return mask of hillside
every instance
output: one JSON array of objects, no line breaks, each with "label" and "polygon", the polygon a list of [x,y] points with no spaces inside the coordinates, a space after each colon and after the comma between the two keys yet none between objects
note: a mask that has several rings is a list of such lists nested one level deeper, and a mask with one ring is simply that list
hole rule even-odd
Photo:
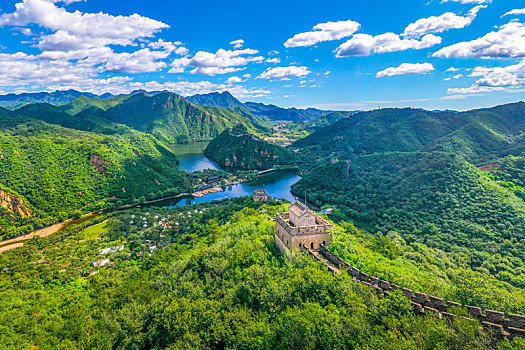
[{"label": "hillside", "polygon": [[47,103],[55,105],[59,105],[66,104],[81,96],[93,98],[105,99],[112,96],[109,94],[105,94],[100,96],[90,93],[73,90],[64,90],[66,91],[44,92],[32,93],[10,94],[0,95],[0,107],[9,107],[22,106],[26,104],[39,103]]},{"label": "hillside", "polygon": [[185,97],[185,99],[194,104],[199,105],[217,107],[221,107],[230,109],[235,108],[244,108],[244,104],[237,99],[232,95],[226,91],[225,92],[219,93],[217,92],[205,94],[198,94],[190,96]]},{"label": "hillside", "polygon": [[21,211],[13,210],[13,205],[2,205],[0,221],[0,235],[14,235],[28,231],[33,227],[40,227],[68,217],[77,211],[92,210],[97,208],[132,202],[141,198],[157,198],[169,194],[178,194],[183,192],[190,186],[185,176],[177,171],[176,167],[178,162],[175,155],[152,137],[138,132],[129,130],[125,136],[113,136],[75,130],[21,117],[0,116],[0,190],[13,196],[8,202],[19,202],[30,211],[32,215],[21,215]]},{"label": "hillside", "polygon": [[458,156],[445,153],[387,153],[353,158],[349,166],[343,161],[333,164],[325,164],[310,171],[292,189],[296,193],[307,191],[309,200],[318,205],[331,204],[337,206],[339,219],[348,220],[375,233],[397,232],[408,242],[419,242],[449,252],[461,247],[470,251],[471,267],[484,267],[501,279],[525,288],[525,277],[520,268],[525,261],[522,232],[525,232],[525,202]]},{"label": "hillside", "polygon": [[317,159],[328,157],[342,157],[347,158],[358,155],[396,151],[403,152],[440,150],[460,154],[473,163],[480,164],[494,161],[508,154],[525,149],[522,142],[525,129],[525,103],[516,103],[497,107],[460,113],[448,112],[432,112],[416,109],[385,109],[360,113],[332,124],[295,143],[291,147]]},{"label": "hillside", "polygon": [[223,166],[234,167],[245,169],[267,169],[277,165],[294,165],[296,161],[295,154],[279,146],[271,144],[259,139],[248,131],[247,128],[241,124],[223,132],[217,137],[210,142],[204,151],[205,155],[213,159]]},{"label": "hillside", "polygon": [[67,105],[57,106],[49,104],[33,104],[22,107],[14,111],[16,115],[21,115],[70,128],[107,134],[124,133],[130,128],[153,135],[158,140],[169,143],[185,143],[199,141],[208,141],[227,128],[242,122],[253,132],[258,132],[267,130],[255,124],[248,118],[223,108],[198,107],[188,102],[178,95],[171,93],[163,92],[152,96],[142,93],[118,96],[103,100],[81,96]]},{"label": "hillside", "polygon": [[[128,210],[101,217],[67,229],[45,240],[31,242],[22,248],[0,255],[0,266],[10,268],[9,272],[0,274],[0,341],[6,348],[60,348],[115,349],[147,348],[156,349],[337,349],[518,349],[524,344],[522,338],[498,339],[483,331],[478,321],[471,322],[460,317],[454,320],[414,316],[410,302],[398,292],[379,299],[370,289],[355,281],[348,275],[335,276],[322,265],[305,255],[299,255],[292,263],[276,254],[273,239],[273,222],[267,218],[286,209],[277,203],[261,206],[248,199],[240,198],[219,203],[197,205],[199,212],[190,218],[185,214],[189,208],[153,208]],[[176,216],[180,227],[164,229],[155,225],[140,235],[138,225],[128,224],[141,217],[151,224],[161,219],[171,222]],[[119,247],[120,251],[106,251],[112,247]]]},{"label": "hillside", "polygon": [[[210,106],[227,108],[240,114],[254,118],[259,117],[271,121],[291,121],[312,120],[330,113],[332,111],[325,111],[313,108],[302,109],[292,108],[284,108],[270,104],[266,105],[261,103],[249,102],[242,103],[227,91],[219,93],[200,94],[186,97],[187,100],[195,104]],[[259,123],[262,121],[259,119]]]}]

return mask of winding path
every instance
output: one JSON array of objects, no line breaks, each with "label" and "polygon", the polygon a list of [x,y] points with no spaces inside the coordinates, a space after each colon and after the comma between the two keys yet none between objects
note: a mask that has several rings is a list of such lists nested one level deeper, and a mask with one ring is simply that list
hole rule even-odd
[{"label": "winding path", "polygon": [[[65,226],[66,226],[74,221],[79,219],[68,219],[68,220],[30,232],[30,233],[11,239],[0,242],[0,254],[6,251],[21,247],[23,246],[25,242],[35,237],[47,237],[61,230]],[[95,216],[96,214],[91,213],[83,215],[80,219],[86,219],[91,216]]]}]

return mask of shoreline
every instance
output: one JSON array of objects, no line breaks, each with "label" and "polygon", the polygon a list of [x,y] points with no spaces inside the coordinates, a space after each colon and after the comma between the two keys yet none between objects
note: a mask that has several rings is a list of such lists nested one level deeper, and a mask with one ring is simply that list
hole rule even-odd
[{"label": "shoreline", "polygon": [[[153,204],[167,200],[188,197],[201,198],[211,193],[200,194],[202,196],[195,196],[194,193],[182,193],[177,195],[145,201],[137,204],[127,204],[111,209],[100,209],[83,215],[75,219],[71,218],[27,233],[7,240],[0,241],[0,254],[6,251],[18,248],[23,246],[25,242],[35,237],[40,237],[44,238],[52,235],[58,232],[66,226],[71,224],[77,220],[84,219],[90,216],[95,216],[104,213],[110,213],[116,211],[128,209]],[[257,174],[256,178],[264,175],[270,173],[282,171],[292,171],[298,169],[275,169],[275,168],[270,171],[264,170],[260,173]],[[225,187],[239,185],[243,183],[249,183],[250,181],[240,180],[236,182],[217,186],[224,190]]]}]

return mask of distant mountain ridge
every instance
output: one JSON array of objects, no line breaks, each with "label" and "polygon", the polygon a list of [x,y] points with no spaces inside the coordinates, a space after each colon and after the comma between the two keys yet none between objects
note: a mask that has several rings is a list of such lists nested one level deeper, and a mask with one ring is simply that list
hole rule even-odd
[{"label": "distant mountain ridge", "polygon": [[86,92],[81,92],[70,89],[70,90],[50,92],[24,93],[16,94],[12,93],[4,95],[0,95],[0,107],[18,107],[25,104],[38,103],[47,103],[55,105],[67,104],[79,97],[84,96],[92,98],[105,99],[114,96],[108,93],[98,95]]},{"label": "distant mountain ridge", "polygon": [[[268,126],[268,122],[281,121],[308,121],[313,120],[333,112],[328,110],[321,110],[313,108],[301,109],[293,107],[291,108],[284,108],[271,104],[266,104],[254,102],[249,102],[243,103],[226,90],[225,92],[214,92],[206,94],[197,94],[184,97],[187,101],[197,105],[226,108],[236,113],[244,115],[251,118],[255,123]],[[71,103],[76,99],[83,96],[93,99],[106,100],[114,97],[127,96],[142,94],[153,96],[165,93],[171,93],[168,91],[156,91],[136,90],[128,94],[124,94],[114,95],[109,93],[105,93],[100,95],[71,89],[61,91],[11,94],[0,95],[0,107],[11,109],[16,109],[24,106],[28,104],[41,103],[47,103],[53,105],[63,105]]]},{"label": "distant mountain ridge", "polygon": [[200,94],[186,97],[187,100],[195,104],[227,108],[238,113],[254,117],[265,118],[271,121],[305,121],[312,120],[333,112],[311,108],[303,109],[293,108],[283,108],[275,105],[252,102],[248,102],[242,103],[227,91],[220,93],[215,92],[207,94]]},{"label": "distant mountain ridge", "polygon": [[267,130],[252,122],[248,117],[220,107],[206,107],[193,105],[177,94],[168,92],[161,92],[154,95],[139,93],[112,97],[107,99],[90,98],[82,95],[68,104],[58,106],[46,103],[35,103],[23,106],[13,111],[14,114],[40,120],[65,127],[79,130],[96,132],[106,134],[113,134],[127,132],[125,126],[155,136],[158,140],[168,143],[186,143],[200,141],[209,141],[226,129],[238,124],[243,124],[252,132],[261,132]]}]

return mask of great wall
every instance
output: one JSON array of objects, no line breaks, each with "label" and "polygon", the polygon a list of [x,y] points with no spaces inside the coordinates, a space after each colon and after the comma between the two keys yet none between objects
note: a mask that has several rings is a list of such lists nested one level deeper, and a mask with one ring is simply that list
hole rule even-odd
[{"label": "great wall", "polygon": [[357,268],[352,266],[323,245],[321,245],[319,250],[315,251],[303,245],[301,249],[316,259],[324,263],[333,274],[348,273],[353,279],[371,287],[378,295],[385,296],[397,290],[401,291],[405,297],[409,299],[416,314],[421,315],[433,315],[440,318],[454,318],[459,317],[454,313],[454,309],[461,308],[465,308],[470,317],[459,316],[468,319],[476,319],[480,321],[483,327],[489,329],[499,336],[516,336],[525,337],[525,316],[513,314],[506,314],[503,312],[491,310],[485,310],[485,314],[480,307],[465,305],[450,301],[446,301],[442,298],[414,291],[380,279],[361,271]]},{"label": "great wall", "polygon": [[[451,301],[446,301],[442,298],[414,291],[380,279],[361,271],[348,263],[327,248],[332,241],[330,230],[332,225],[296,199],[289,207],[287,212],[275,216],[275,244],[283,255],[288,256],[288,252],[298,249],[303,251],[325,264],[331,272],[335,274],[348,273],[353,279],[369,286],[380,296],[385,296],[398,290],[409,299],[416,314],[421,315],[433,315],[439,318],[451,318],[462,317],[468,320],[479,320],[483,326],[499,336],[516,336],[525,337],[525,316],[490,310],[483,311],[480,307],[465,305]],[[464,308],[470,317],[456,315],[457,308]]]}]

